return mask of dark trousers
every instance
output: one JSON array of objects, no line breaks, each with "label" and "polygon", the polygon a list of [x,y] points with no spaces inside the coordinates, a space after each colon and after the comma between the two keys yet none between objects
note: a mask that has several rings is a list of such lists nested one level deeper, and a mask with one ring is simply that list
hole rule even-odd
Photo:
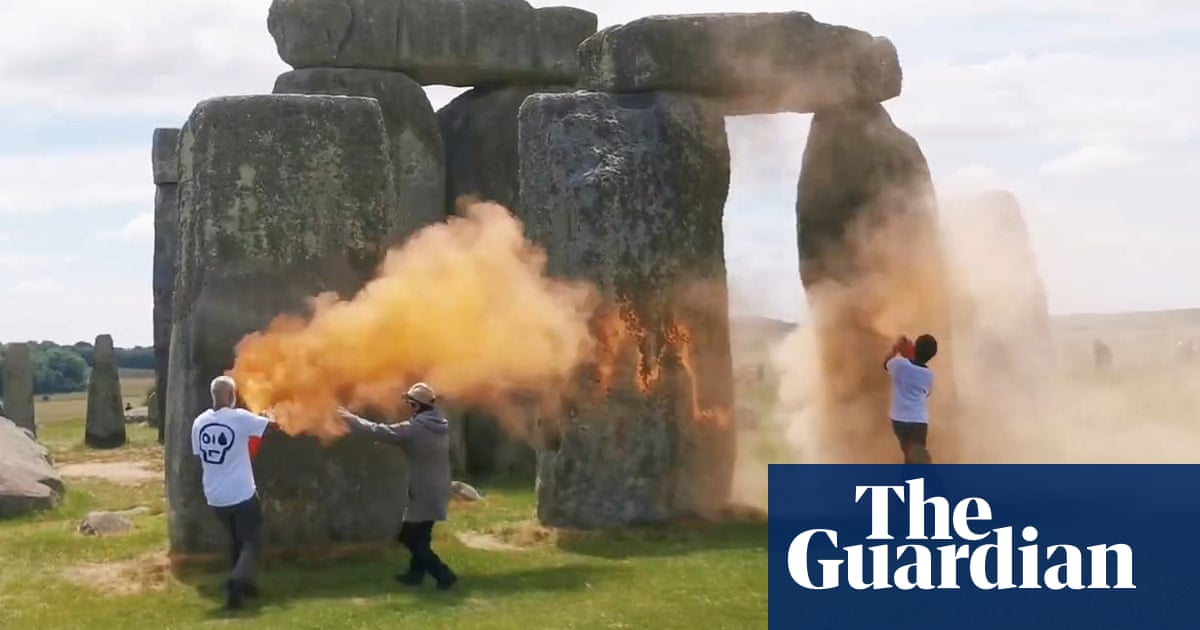
[{"label": "dark trousers", "polygon": [[261,529],[263,521],[259,498],[255,496],[245,502],[232,506],[215,508],[216,514],[231,538],[230,555],[232,580],[245,585],[254,585],[256,581],[256,563],[261,550]]},{"label": "dark trousers", "polygon": [[431,547],[433,530],[435,522],[431,521],[419,522],[412,522],[404,521],[399,536],[400,542],[407,548],[411,555],[408,573],[408,578],[412,580],[418,580],[424,577],[427,573],[439,582],[451,582],[455,577],[452,571],[444,564]]},{"label": "dark trousers", "polygon": [[924,423],[899,422],[892,420],[892,426],[904,456],[904,464],[923,463],[929,463],[929,457],[926,446],[928,425]]}]

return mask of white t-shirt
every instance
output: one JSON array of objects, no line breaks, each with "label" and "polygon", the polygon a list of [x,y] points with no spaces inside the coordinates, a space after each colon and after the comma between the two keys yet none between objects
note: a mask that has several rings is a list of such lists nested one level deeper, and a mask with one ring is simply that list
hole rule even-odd
[{"label": "white t-shirt", "polygon": [[927,399],[931,393],[934,377],[932,370],[917,365],[902,356],[897,356],[887,361],[886,368],[891,376],[891,388],[890,419],[901,422],[920,423],[928,423]]},{"label": "white t-shirt", "polygon": [[256,487],[249,450],[249,437],[262,437],[269,423],[267,419],[244,410],[226,407],[218,410],[206,410],[194,420],[192,428],[192,451],[202,462],[204,491],[209,505],[215,507],[227,507],[247,501],[255,495]]}]

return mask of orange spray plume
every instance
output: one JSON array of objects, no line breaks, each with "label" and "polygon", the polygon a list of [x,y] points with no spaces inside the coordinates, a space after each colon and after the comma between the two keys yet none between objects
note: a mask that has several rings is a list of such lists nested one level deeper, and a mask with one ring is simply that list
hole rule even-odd
[{"label": "orange spray plume", "polygon": [[264,332],[251,334],[238,343],[236,362],[231,372],[248,407],[257,411],[271,408],[284,431],[332,440],[345,432],[334,411],[339,404],[396,408],[410,379],[428,381],[442,397],[477,407],[502,411],[511,396],[560,396],[578,365],[590,357],[593,343],[587,326],[596,306],[596,293],[591,286],[547,278],[545,253],[524,239],[522,225],[501,205],[460,201],[460,216],[426,228],[389,253],[378,276],[349,301],[327,294],[313,299],[310,317],[280,316]]}]

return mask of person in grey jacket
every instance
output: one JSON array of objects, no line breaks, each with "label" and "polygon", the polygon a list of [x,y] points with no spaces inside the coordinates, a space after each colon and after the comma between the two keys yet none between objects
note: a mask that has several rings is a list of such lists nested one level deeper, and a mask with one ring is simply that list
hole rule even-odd
[{"label": "person in grey jacket", "polygon": [[408,572],[396,575],[397,581],[410,586],[420,586],[427,574],[432,576],[441,590],[449,589],[459,579],[431,548],[433,528],[436,522],[447,520],[447,510],[451,492],[451,471],[449,453],[449,423],[436,405],[436,394],[428,384],[417,383],[408,390],[406,398],[412,412],[411,420],[395,424],[379,424],[368,421],[344,409],[338,411],[351,430],[368,435],[377,441],[401,446],[407,456],[409,464],[408,502],[399,538],[411,554]]}]

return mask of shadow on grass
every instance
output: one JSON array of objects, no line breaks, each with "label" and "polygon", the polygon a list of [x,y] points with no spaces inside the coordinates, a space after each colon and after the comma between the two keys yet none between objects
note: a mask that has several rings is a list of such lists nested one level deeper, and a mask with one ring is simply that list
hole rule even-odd
[{"label": "shadow on grass", "polygon": [[756,519],[718,523],[702,523],[696,522],[595,531],[560,531],[557,540],[558,548],[569,553],[611,559],[678,556],[722,550],[737,550],[760,549],[765,553],[768,545],[767,523]]},{"label": "shadow on grass", "polygon": [[233,612],[223,610],[227,566],[216,556],[191,557],[176,565],[173,571],[178,580],[194,588],[199,595],[212,603],[211,619],[255,617],[262,607],[286,607],[292,602],[314,599],[346,600],[379,598],[400,594],[416,594],[423,606],[454,607],[470,599],[501,597],[519,593],[581,590],[613,573],[623,571],[623,567],[558,566],[482,574],[459,572],[459,581],[450,592],[438,592],[430,578],[423,587],[414,588],[401,585],[393,577],[399,566],[397,557],[378,545],[333,548],[319,552],[277,552],[260,562],[259,578],[263,596],[248,601],[245,609]]}]

